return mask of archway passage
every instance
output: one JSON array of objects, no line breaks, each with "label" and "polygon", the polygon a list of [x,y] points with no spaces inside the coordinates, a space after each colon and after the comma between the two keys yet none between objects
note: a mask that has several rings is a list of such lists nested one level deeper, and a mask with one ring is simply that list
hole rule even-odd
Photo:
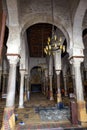
[{"label": "archway passage", "polygon": [[[29,86],[28,86],[30,91],[29,96],[30,96],[28,101],[26,102],[25,100],[24,103],[25,109],[21,110],[21,113],[25,113],[25,117],[24,118],[24,114],[20,115],[20,111],[17,110],[16,113],[18,113],[19,117],[18,118],[22,120],[26,125],[27,126],[22,127],[21,128],[21,129],[25,129],[25,127],[26,127],[28,130],[31,125],[32,129],[33,129],[38,127],[38,123],[40,124],[40,128],[42,127],[44,128],[45,126],[43,125],[49,125],[45,127],[47,128],[51,128],[55,127],[56,129],[56,125],[59,125],[60,120],[62,120],[61,121],[65,128],[66,126],[66,122],[69,126],[70,124],[70,120],[69,122],[68,117],[70,114],[69,104],[68,105],[68,110],[66,106],[66,109],[58,110],[56,99],[57,98],[56,91],[56,78],[54,75],[55,84],[53,81],[52,85],[50,81],[49,82],[49,77],[45,77],[48,76],[48,71],[46,75],[45,74],[45,70],[48,69],[44,67],[44,65],[45,63],[48,67],[48,63],[45,58],[46,58],[46,56],[43,51],[45,49],[43,49],[47,44],[47,39],[52,36],[52,26],[51,24],[43,23],[39,23],[30,27],[26,30],[27,36],[28,44],[30,55],[30,73]],[[55,28],[57,31],[58,36],[63,38],[63,43],[66,47],[67,45],[67,43],[63,34],[56,26]],[[50,84],[54,87],[55,91],[53,94],[54,98],[54,100],[50,99]],[[69,112],[67,115],[67,117],[64,118],[63,113],[62,115],[63,111],[65,113]],[[62,55],[61,56],[62,58],[68,53],[66,52]],[[19,120],[17,120],[17,123],[19,123]],[[28,118],[27,122],[26,119],[26,118]],[[56,124],[55,121],[58,121]],[[16,129],[19,129],[19,125],[18,128]],[[50,80],[52,81],[54,79]],[[67,101],[68,103],[70,101]],[[36,57],[36,61],[35,59]],[[52,78],[52,76],[50,77]],[[68,98],[66,99],[68,100]],[[62,118],[60,119],[58,118]],[[53,125],[55,126],[52,126]]]},{"label": "archway passage", "polygon": [[30,91],[33,92],[42,92],[42,82],[41,81],[42,77],[41,79],[42,75],[42,71],[41,67],[35,66],[37,67],[32,68],[30,75],[31,75],[31,79],[30,83],[31,87],[30,85]]}]

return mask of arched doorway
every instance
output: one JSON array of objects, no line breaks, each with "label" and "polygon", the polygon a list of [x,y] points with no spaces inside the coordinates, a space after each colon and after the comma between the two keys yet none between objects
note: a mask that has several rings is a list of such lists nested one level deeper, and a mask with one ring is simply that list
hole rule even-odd
[{"label": "arched doorway", "polygon": [[30,75],[30,81],[31,87],[30,85],[31,91],[32,92],[41,92],[42,90],[42,81],[41,83],[42,77],[42,71],[41,67],[36,66],[32,68],[30,73],[31,77]]}]

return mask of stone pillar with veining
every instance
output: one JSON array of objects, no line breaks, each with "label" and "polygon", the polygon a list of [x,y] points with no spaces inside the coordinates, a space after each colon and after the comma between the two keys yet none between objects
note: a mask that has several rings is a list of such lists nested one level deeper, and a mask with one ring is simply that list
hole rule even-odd
[{"label": "stone pillar with veining", "polygon": [[56,71],[57,77],[57,103],[58,107],[59,105],[62,101],[61,93],[60,84],[60,71]]},{"label": "stone pillar with veining", "polygon": [[82,61],[83,63],[83,57],[79,57],[81,56],[77,57],[74,57],[73,60],[72,58],[70,62],[72,63],[75,71],[75,79],[76,93],[77,106],[78,120],[78,122],[79,120],[81,124],[82,124],[87,121],[86,105],[84,98],[83,87],[81,73],[81,71],[80,66]]},{"label": "stone pillar with veining", "polygon": [[50,100],[54,100],[53,95],[52,80],[53,74],[53,57],[51,56],[49,56],[49,92]]},{"label": "stone pillar with veining", "polygon": [[73,64],[72,63],[71,68],[72,80],[74,93],[74,98],[76,98],[76,90],[75,77],[75,69]]},{"label": "stone pillar with veining", "polygon": [[25,83],[24,87],[25,85],[24,96],[24,101],[28,101],[29,100],[28,95],[29,89],[29,85],[28,87],[29,83],[27,82],[29,82],[28,78],[29,78],[27,74],[25,76]]},{"label": "stone pillar with veining", "polygon": [[55,69],[57,76],[57,104],[58,108],[64,107],[63,106],[61,95],[60,81],[60,79],[61,65],[61,50],[57,50],[54,55],[54,63]]},{"label": "stone pillar with veining", "polygon": [[16,66],[19,59],[18,55],[13,55],[15,56],[11,55],[13,56],[9,55],[11,56],[8,55],[7,57],[9,61],[10,68],[9,69],[9,75],[8,80],[7,93],[6,106],[7,107],[14,107],[15,96],[15,92],[16,78]]},{"label": "stone pillar with veining", "polygon": [[50,94],[50,100],[54,100],[53,96],[53,92],[52,83],[52,77],[54,76],[50,75],[49,74],[49,78],[50,88],[50,92],[49,90]]},{"label": "stone pillar with veining", "polygon": [[12,129],[13,130],[15,127],[15,117],[14,113],[15,99],[15,95],[16,81],[16,67],[17,63],[19,60],[19,55],[17,54],[7,54],[7,57],[9,61],[9,74],[8,78],[7,91],[6,106],[4,109],[3,117],[3,121],[2,128],[0,129],[4,130],[7,129],[11,130]]},{"label": "stone pillar with veining", "polygon": [[73,58],[72,62],[74,67],[75,73],[75,81],[76,87],[76,91],[77,103],[79,101],[83,101],[84,99],[83,92],[83,88],[82,81],[80,67],[82,61],[83,63],[83,58]]},{"label": "stone pillar with veining", "polygon": [[65,74],[64,79],[64,84],[65,96],[68,96],[67,91],[67,78]]},{"label": "stone pillar with veining", "polygon": [[21,79],[20,82],[20,88],[19,101],[19,108],[24,108],[24,80],[25,70],[20,70]]}]

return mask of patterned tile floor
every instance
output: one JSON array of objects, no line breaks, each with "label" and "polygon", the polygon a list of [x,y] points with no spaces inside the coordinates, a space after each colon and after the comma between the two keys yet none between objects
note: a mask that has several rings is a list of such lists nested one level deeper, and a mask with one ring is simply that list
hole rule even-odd
[{"label": "patterned tile floor", "polygon": [[[19,109],[18,106],[18,98],[15,99],[17,99],[16,104],[15,110],[16,120],[16,128],[14,129],[19,130],[32,130],[30,129],[34,130],[41,129],[46,130],[44,129],[49,128],[49,130],[52,128],[56,128],[55,129],[60,127],[63,128],[68,128],[72,127],[73,128],[78,126],[76,125],[72,125],[70,121],[69,120],[55,121],[45,121],[41,120],[40,116],[36,110],[37,107],[52,107],[56,106],[56,101],[49,101],[45,96],[40,93],[33,93],[32,92],[31,97],[29,101],[24,103],[24,107],[25,106],[23,109]],[[3,110],[3,109],[5,105],[5,100],[0,100],[0,123],[2,122]],[[69,105],[69,101],[68,99],[64,99],[64,103]],[[19,124],[22,123],[22,125]],[[0,126],[1,128],[1,123]],[[24,125],[23,123],[24,121]]]}]

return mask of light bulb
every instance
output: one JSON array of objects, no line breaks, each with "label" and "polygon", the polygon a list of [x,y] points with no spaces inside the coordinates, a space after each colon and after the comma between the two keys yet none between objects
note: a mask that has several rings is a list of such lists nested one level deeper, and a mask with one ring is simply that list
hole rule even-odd
[{"label": "light bulb", "polygon": [[51,50],[51,45],[49,45],[49,49]]},{"label": "light bulb", "polygon": [[48,50],[48,46],[46,46],[46,50]]},{"label": "light bulb", "polygon": [[61,36],[59,40],[61,43],[62,39]]},{"label": "light bulb", "polygon": [[50,37],[48,37],[48,42],[50,42]]}]

